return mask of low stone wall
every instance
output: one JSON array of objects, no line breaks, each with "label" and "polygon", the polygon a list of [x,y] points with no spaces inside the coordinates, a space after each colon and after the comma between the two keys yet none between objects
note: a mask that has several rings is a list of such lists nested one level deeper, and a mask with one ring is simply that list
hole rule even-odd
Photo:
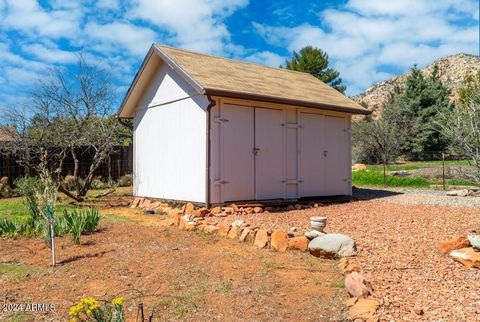
[{"label": "low stone wall", "polygon": [[[224,217],[238,212],[255,213],[261,213],[265,210],[261,207],[238,208],[234,203],[228,207],[217,207],[210,209],[203,207],[195,207],[191,202],[178,207],[170,204],[143,198],[134,198],[130,208],[143,208],[145,213],[164,216],[166,225],[175,226],[182,230],[189,231],[198,231],[213,234],[248,244],[261,249],[266,248],[276,252],[297,251],[305,252],[309,251],[309,242],[322,234],[300,233],[293,230],[286,232],[282,230],[268,230],[252,226],[244,221],[237,219],[228,224],[223,222],[221,223],[207,222],[206,217]],[[353,257],[344,257],[339,260],[338,266],[345,278],[345,286],[351,298],[347,302],[349,318],[353,321],[379,321],[375,315],[380,303],[372,297],[373,290],[372,286],[360,272],[360,270]],[[287,208],[296,209],[293,205]],[[310,253],[318,255],[310,249]]]}]

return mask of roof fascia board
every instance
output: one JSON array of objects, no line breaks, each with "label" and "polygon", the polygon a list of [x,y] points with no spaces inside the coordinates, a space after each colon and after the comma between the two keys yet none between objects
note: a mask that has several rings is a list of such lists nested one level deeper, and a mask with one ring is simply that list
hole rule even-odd
[{"label": "roof fascia board", "polygon": [[317,103],[308,102],[296,100],[288,99],[245,93],[231,91],[227,91],[215,89],[205,89],[205,94],[208,95],[224,97],[267,102],[287,105],[291,105],[305,107],[321,109],[335,111],[343,112],[355,114],[368,115],[372,113],[368,109],[362,110],[348,107]]},{"label": "roof fascia board", "polygon": [[153,52],[153,45],[149,50],[144,59],[139,70],[137,72],[132,82],[129,87],[125,96],[123,99],[121,104],[117,112],[117,115],[120,119],[120,115],[135,86],[139,79],[147,64],[147,63],[151,56]]},{"label": "roof fascia board", "polygon": [[204,94],[205,90],[203,86],[189,74],[182,68],[171,58],[164,52],[159,48],[157,44],[153,44],[152,46],[157,54],[162,58],[162,60],[166,62],[169,66],[171,68],[175,71],[200,94]]}]

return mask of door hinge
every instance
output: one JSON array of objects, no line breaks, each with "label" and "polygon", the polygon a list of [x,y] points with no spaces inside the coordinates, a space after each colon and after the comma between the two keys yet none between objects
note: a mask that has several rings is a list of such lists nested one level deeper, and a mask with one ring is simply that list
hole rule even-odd
[{"label": "door hinge", "polygon": [[216,180],[218,181],[214,181],[213,184],[215,185],[228,184],[228,181],[220,180]]},{"label": "door hinge", "polygon": [[219,117],[215,117],[214,120],[216,122],[229,122],[229,120],[224,118]]}]

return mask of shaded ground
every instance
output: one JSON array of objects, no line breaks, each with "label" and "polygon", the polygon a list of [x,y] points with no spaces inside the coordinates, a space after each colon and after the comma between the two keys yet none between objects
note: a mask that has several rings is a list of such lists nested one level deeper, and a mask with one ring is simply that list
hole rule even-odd
[{"label": "shaded ground", "polygon": [[128,321],[136,318],[138,302],[144,303],[148,313],[155,308],[154,320],[221,321],[279,321],[283,320],[340,321],[345,319],[344,301],[347,295],[335,261],[319,260],[309,255],[296,252],[281,254],[240,244],[234,241],[192,232],[185,232],[172,227],[163,227],[158,224],[158,218],[146,216],[128,208],[104,208],[102,213],[110,213],[101,225],[101,231],[89,236],[82,236],[82,246],[73,245],[69,237],[58,239],[58,260],[62,262],[57,268],[49,267],[49,251],[39,239],[0,240],[0,279],[2,303],[43,303],[56,304],[58,310],[49,314],[17,314],[13,317],[11,312],[0,312],[0,319],[8,317],[28,321],[47,319],[62,320],[66,318],[66,310],[82,297],[91,296],[108,301],[118,294],[126,298]]},{"label": "shaded ground", "polygon": [[448,197],[432,193],[434,200],[443,200],[447,206],[425,204],[428,199],[428,191],[422,195],[414,193],[407,193],[389,196],[387,192],[379,192],[383,198],[280,213],[234,216],[224,220],[231,222],[234,218],[240,218],[251,224],[263,227],[288,229],[294,225],[304,231],[309,225],[309,217],[315,215],[328,216],[326,231],[343,233],[352,236],[357,242],[359,252],[357,259],[367,278],[371,280],[375,289],[374,296],[381,301],[382,305],[378,312],[381,320],[435,321],[475,321],[480,315],[480,270],[469,269],[438,252],[435,247],[437,241],[463,235],[480,226],[480,206],[461,207],[457,206],[466,201],[460,197]]}]

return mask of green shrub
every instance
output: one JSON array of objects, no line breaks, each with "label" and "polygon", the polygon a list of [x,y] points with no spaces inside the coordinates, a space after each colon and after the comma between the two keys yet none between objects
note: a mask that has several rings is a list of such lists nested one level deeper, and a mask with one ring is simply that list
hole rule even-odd
[{"label": "green shrub", "polygon": [[121,187],[125,187],[130,186],[133,184],[133,176],[130,174],[126,174],[128,175],[121,176],[118,181],[118,185]]},{"label": "green shrub", "polygon": [[25,196],[25,203],[29,211],[30,219],[32,224],[36,225],[37,221],[41,218],[41,214],[38,197],[37,195],[38,191],[42,191],[45,187],[41,180],[37,178],[33,177],[25,177],[15,181],[16,186],[21,195]]},{"label": "green shrub", "polygon": [[97,228],[100,221],[100,216],[98,208],[94,207],[80,210],[72,209],[74,210],[64,210],[63,216],[58,218],[56,227],[59,233],[64,233],[62,234],[70,233],[75,244],[80,244],[80,237],[82,234],[94,232]]},{"label": "green shrub", "polygon": [[14,220],[12,220],[4,219],[0,220],[0,237],[16,237],[20,236],[29,235],[31,234],[31,228],[29,224],[27,223],[22,224]]}]

